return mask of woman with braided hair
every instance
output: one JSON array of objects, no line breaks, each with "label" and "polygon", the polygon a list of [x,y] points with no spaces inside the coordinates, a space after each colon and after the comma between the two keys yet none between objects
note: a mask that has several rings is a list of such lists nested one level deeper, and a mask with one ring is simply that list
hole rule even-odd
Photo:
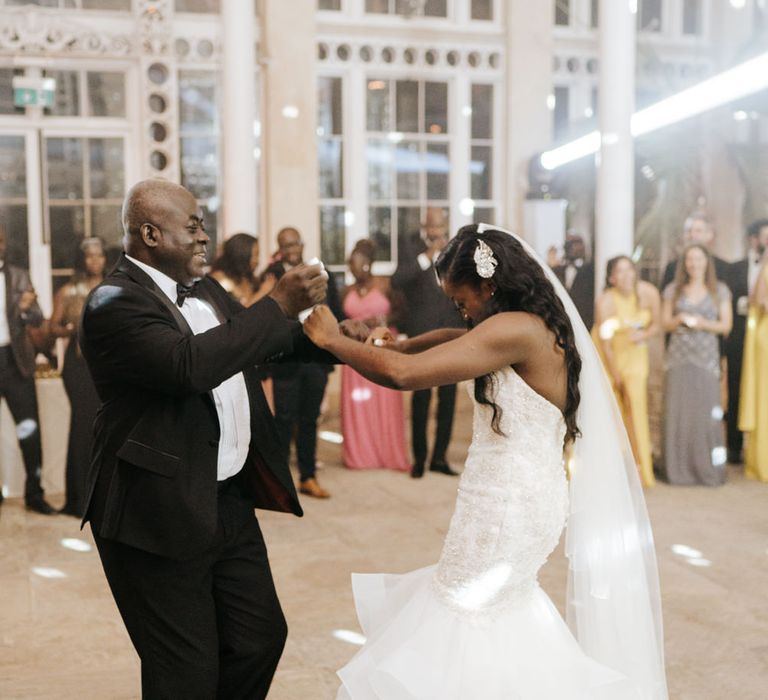
[{"label": "woman with braided hair", "polygon": [[[470,379],[474,403],[473,438],[459,486],[455,509],[438,564],[401,575],[353,574],[354,598],[367,643],[339,673],[342,683],[338,698],[358,700],[577,699],[666,700],[657,571],[652,538],[636,468],[618,408],[589,335],[566,291],[530,248],[513,234],[481,224],[464,227],[442,252],[435,265],[444,292],[452,299],[467,322],[467,331],[439,330],[398,343],[385,330],[375,331],[368,345],[347,342],[335,330],[329,310],[317,306],[303,327],[312,340],[376,383],[405,391]],[[568,519],[566,549],[570,562],[567,625],[537,582],[537,573],[558,542]],[[566,445],[571,447],[571,479],[567,479],[563,456]]]}]

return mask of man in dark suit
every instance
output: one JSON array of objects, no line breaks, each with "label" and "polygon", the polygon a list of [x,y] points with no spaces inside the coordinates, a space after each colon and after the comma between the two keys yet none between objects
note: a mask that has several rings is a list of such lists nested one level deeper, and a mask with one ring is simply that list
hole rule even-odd
[{"label": "man in dark suit", "polygon": [[[714,240],[714,230],[708,218],[702,213],[694,213],[685,220],[683,230],[682,245],[685,246],[696,243],[702,245],[709,251]],[[674,280],[679,259],[675,258],[668,263],[663,273],[660,287],[661,293]],[[727,284],[728,268],[728,263],[710,252],[714,265],[717,279]]]},{"label": "man in dark suit", "polygon": [[[5,229],[0,225],[0,398],[5,398],[16,425],[16,432],[26,471],[25,494],[25,503],[28,510],[47,515],[56,512],[45,500],[41,483],[42,451],[39,418],[34,378],[35,368],[35,352],[27,333],[28,327],[39,327],[44,319],[27,271],[6,263],[7,238]],[[0,503],[3,498],[0,488]]]},{"label": "man in dark suit", "polygon": [[[328,364],[283,362],[264,368],[264,373],[272,377],[274,390],[275,420],[286,459],[290,456],[290,447],[295,428],[296,451],[299,474],[299,493],[321,499],[330,497],[329,492],[319,484],[316,475],[317,424],[328,379],[329,369]],[[290,270],[303,263],[303,251],[304,245],[298,230],[292,227],[285,227],[279,231],[277,237],[279,259],[265,270],[264,277],[278,281]],[[339,321],[343,318],[339,297],[334,281],[330,278],[327,290],[327,304]]]},{"label": "man in dark suit", "polygon": [[594,264],[586,259],[586,248],[582,237],[577,234],[567,234],[564,246],[565,262],[555,267],[554,272],[569,293],[579,313],[587,328],[591,330],[594,320],[595,292],[595,273]]},{"label": "man in dark suit", "polygon": [[[440,288],[434,268],[434,262],[448,242],[448,228],[445,213],[441,208],[430,207],[426,211],[425,220],[421,228],[421,238],[425,247],[418,255],[409,254],[405,251],[391,280],[392,287],[402,293],[407,301],[403,330],[411,336],[446,327],[459,327],[463,325],[458,311]],[[456,396],[456,384],[438,387],[437,428],[430,464],[430,471],[451,475],[458,474],[447,464],[446,454],[451,438]],[[411,474],[414,478],[422,478],[427,458],[427,440],[426,431],[432,389],[413,391],[411,409],[413,464]]]},{"label": "man in dark suit", "polygon": [[123,205],[124,254],[111,274],[88,297],[81,321],[80,343],[102,403],[96,421],[84,522],[90,521],[107,580],[142,664],[143,698],[265,698],[282,650],[287,629],[273,583],[265,547],[253,507],[303,514],[254,365],[283,356],[311,356],[319,351],[307,341],[295,319],[297,312],[325,298],[326,278],[320,266],[301,266],[286,274],[269,296],[245,310],[212,279],[203,275],[208,238],[196,200],[186,189],[162,180],[147,180],[132,187]]},{"label": "man in dark suit", "polygon": [[731,265],[724,280],[732,291],[733,325],[726,342],[726,354],[728,361],[728,392],[727,437],[728,463],[737,464],[742,462],[743,435],[738,429],[738,414],[743,354],[750,294],[757,280],[763,255],[768,243],[768,219],[760,219],[750,225],[747,232],[748,246],[747,256]]}]

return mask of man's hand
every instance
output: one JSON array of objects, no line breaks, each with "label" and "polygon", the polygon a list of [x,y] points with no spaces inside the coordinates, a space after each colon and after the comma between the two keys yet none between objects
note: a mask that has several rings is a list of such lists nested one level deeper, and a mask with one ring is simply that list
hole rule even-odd
[{"label": "man's hand", "polygon": [[365,342],[369,336],[370,330],[367,324],[362,321],[358,320],[347,319],[338,324],[343,335],[359,342]]},{"label": "man's hand", "polygon": [[35,302],[37,298],[35,291],[32,289],[26,289],[22,294],[19,301],[18,306],[19,312],[23,314],[27,312],[31,309]]},{"label": "man's hand", "polygon": [[277,283],[270,295],[279,305],[287,317],[296,318],[299,312],[325,300],[328,282],[328,275],[320,264],[314,265],[300,265],[286,272]]}]

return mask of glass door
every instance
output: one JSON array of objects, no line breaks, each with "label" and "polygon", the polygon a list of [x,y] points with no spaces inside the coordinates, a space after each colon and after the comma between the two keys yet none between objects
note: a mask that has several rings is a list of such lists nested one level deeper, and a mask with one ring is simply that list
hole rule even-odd
[{"label": "glass door", "polygon": [[29,247],[29,196],[27,188],[27,142],[28,134],[19,133],[0,134],[0,225],[5,231],[8,245],[6,258],[9,263],[28,268],[30,264]]},{"label": "glass door", "polygon": [[51,252],[51,280],[53,293],[73,274],[76,256],[83,239],[94,236],[102,238],[108,251],[115,257],[121,244],[122,230],[120,219],[121,206],[125,188],[125,138],[118,136],[84,136],[43,134],[46,233]]}]

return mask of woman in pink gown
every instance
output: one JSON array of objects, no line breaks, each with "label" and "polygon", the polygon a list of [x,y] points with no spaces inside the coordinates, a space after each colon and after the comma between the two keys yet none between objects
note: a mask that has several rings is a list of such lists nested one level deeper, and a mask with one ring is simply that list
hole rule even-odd
[{"label": "woman in pink gown", "polygon": [[[346,466],[353,469],[387,468],[404,471],[410,470],[405,433],[405,425],[402,396],[399,392],[374,384],[346,365],[342,369],[341,412],[343,438],[343,461]],[[387,295],[375,286],[371,271],[373,256],[373,243],[369,240],[361,240],[356,245],[347,264],[356,281],[345,290],[343,304],[344,314],[351,319],[362,320],[372,327],[386,325],[391,313],[391,303]]]}]

